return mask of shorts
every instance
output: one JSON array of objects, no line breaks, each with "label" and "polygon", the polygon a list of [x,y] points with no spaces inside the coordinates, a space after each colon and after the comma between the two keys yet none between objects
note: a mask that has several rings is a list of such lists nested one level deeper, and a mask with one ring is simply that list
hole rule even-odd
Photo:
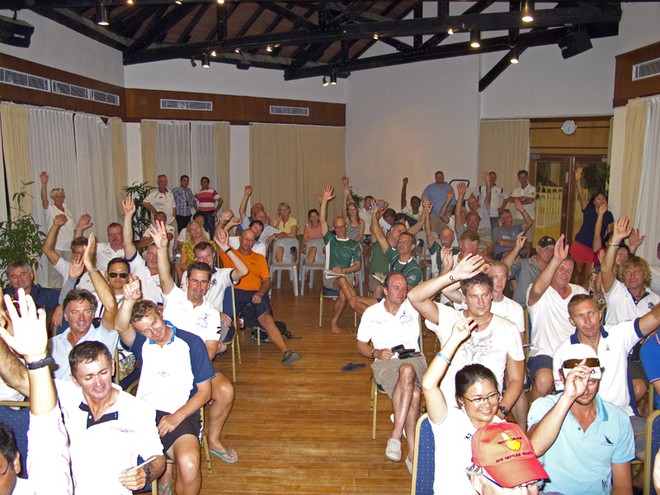
[{"label": "shorts", "polygon": [[[324,272],[323,283],[324,287],[328,289],[335,290],[339,289],[334,284],[338,277],[327,277]],[[350,274],[345,274],[344,276],[350,285],[355,286],[355,274]]]},{"label": "shorts", "polygon": [[[254,311],[251,315],[256,319],[265,313],[272,313],[272,309],[269,300],[268,294],[263,295],[260,303],[256,304],[252,303],[252,296],[258,291],[252,291],[236,289],[234,291],[236,313],[240,315],[248,304],[252,304]],[[227,308],[224,312],[232,318],[234,317],[233,312],[234,305],[232,303],[232,290],[226,290],[224,295],[223,308]],[[256,326],[251,323],[249,326]]]},{"label": "shorts", "polygon": [[427,367],[425,356],[416,356],[411,358],[403,359],[376,360],[371,365],[376,382],[382,387],[390,398],[399,379],[399,369],[402,365],[409,364],[415,369],[416,374],[415,385],[421,388],[421,378],[426,371]]},{"label": "shorts", "polygon": [[[201,418],[199,410],[192,415],[185,419],[172,431],[161,437],[161,442],[163,446],[163,452],[166,453],[175,442],[176,440],[184,435],[190,434],[199,439],[199,437],[201,430]],[[158,424],[163,417],[171,413],[156,410],[156,424]]]},{"label": "shorts", "polygon": [[529,357],[527,361],[527,367],[530,372],[530,378],[533,382],[537,373],[542,369],[549,369],[552,373],[553,358],[549,356],[540,354],[532,357]]},{"label": "shorts", "polygon": [[589,264],[593,263],[594,253],[592,247],[586,246],[578,241],[574,241],[570,248],[570,254],[576,262],[580,262],[585,264]]}]

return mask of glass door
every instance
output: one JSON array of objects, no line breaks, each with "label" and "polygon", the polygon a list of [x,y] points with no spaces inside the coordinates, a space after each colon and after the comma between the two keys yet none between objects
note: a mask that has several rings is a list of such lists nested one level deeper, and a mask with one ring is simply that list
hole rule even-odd
[{"label": "glass door", "polygon": [[594,194],[600,190],[606,190],[609,170],[606,164],[606,157],[601,156],[551,155],[531,155],[530,160],[530,182],[535,184],[537,193],[534,244],[544,235],[549,235],[557,239],[561,233],[565,233],[569,244],[582,225],[582,210],[580,206],[575,185],[575,170],[583,167],[582,182],[589,195]]}]

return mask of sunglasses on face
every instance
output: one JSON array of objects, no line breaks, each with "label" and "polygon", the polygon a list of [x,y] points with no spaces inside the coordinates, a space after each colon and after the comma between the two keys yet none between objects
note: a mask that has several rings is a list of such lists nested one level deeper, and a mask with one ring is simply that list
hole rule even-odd
[{"label": "sunglasses on face", "polygon": [[129,274],[125,272],[112,272],[108,273],[108,276],[113,279],[119,277],[123,279],[124,279],[128,278]]},{"label": "sunglasses on face", "polygon": [[[583,361],[580,359],[569,359],[564,362],[562,367],[568,369],[572,369],[579,365]],[[592,368],[600,368],[600,362],[598,358],[586,358],[585,366]]]}]

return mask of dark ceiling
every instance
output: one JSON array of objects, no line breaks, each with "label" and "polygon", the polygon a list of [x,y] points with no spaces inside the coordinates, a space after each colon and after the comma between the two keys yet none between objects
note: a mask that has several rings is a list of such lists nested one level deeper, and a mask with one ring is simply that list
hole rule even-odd
[{"label": "dark ceiling", "polygon": [[[286,80],[323,76],[348,77],[351,72],[388,66],[489,52],[503,52],[503,57],[479,83],[480,92],[508,67],[510,50],[515,46],[520,53],[537,46],[557,44],[559,40],[576,31],[588,32],[590,39],[617,35],[622,2],[605,0],[535,2],[533,22],[526,24],[521,19],[522,1],[480,0],[473,2],[443,0],[353,1],[284,1],[226,0],[222,4],[214,0],[147,0],[133,0],[133,6],[125,0],[3,0],[1,4],[18,9],[29,9],[122,52],[125,65],[172,59],[194,59],[198,65],[205,56],[213,63],[228,63],[243,69],[254,67],[281,70]],[[447,33],[449,28],[460,31],[480,30],[482,47],[476,49],[471,47],[466,35],[452,36]],[[103,27],[96,23],[103,7],[108,9],[110,25]],[[377,55],[366,54],[369,47],[386,44],[387,54]]]}]

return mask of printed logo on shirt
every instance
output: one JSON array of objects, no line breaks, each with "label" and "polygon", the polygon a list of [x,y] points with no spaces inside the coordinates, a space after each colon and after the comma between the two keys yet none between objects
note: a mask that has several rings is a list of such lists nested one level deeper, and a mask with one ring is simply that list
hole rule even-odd
[{"label": "printed logo on shirt", "polygon": [[603,445],[610,446],[614,446],[614,445],[606,435],[604,435],[604,440],[602,444]]}]

